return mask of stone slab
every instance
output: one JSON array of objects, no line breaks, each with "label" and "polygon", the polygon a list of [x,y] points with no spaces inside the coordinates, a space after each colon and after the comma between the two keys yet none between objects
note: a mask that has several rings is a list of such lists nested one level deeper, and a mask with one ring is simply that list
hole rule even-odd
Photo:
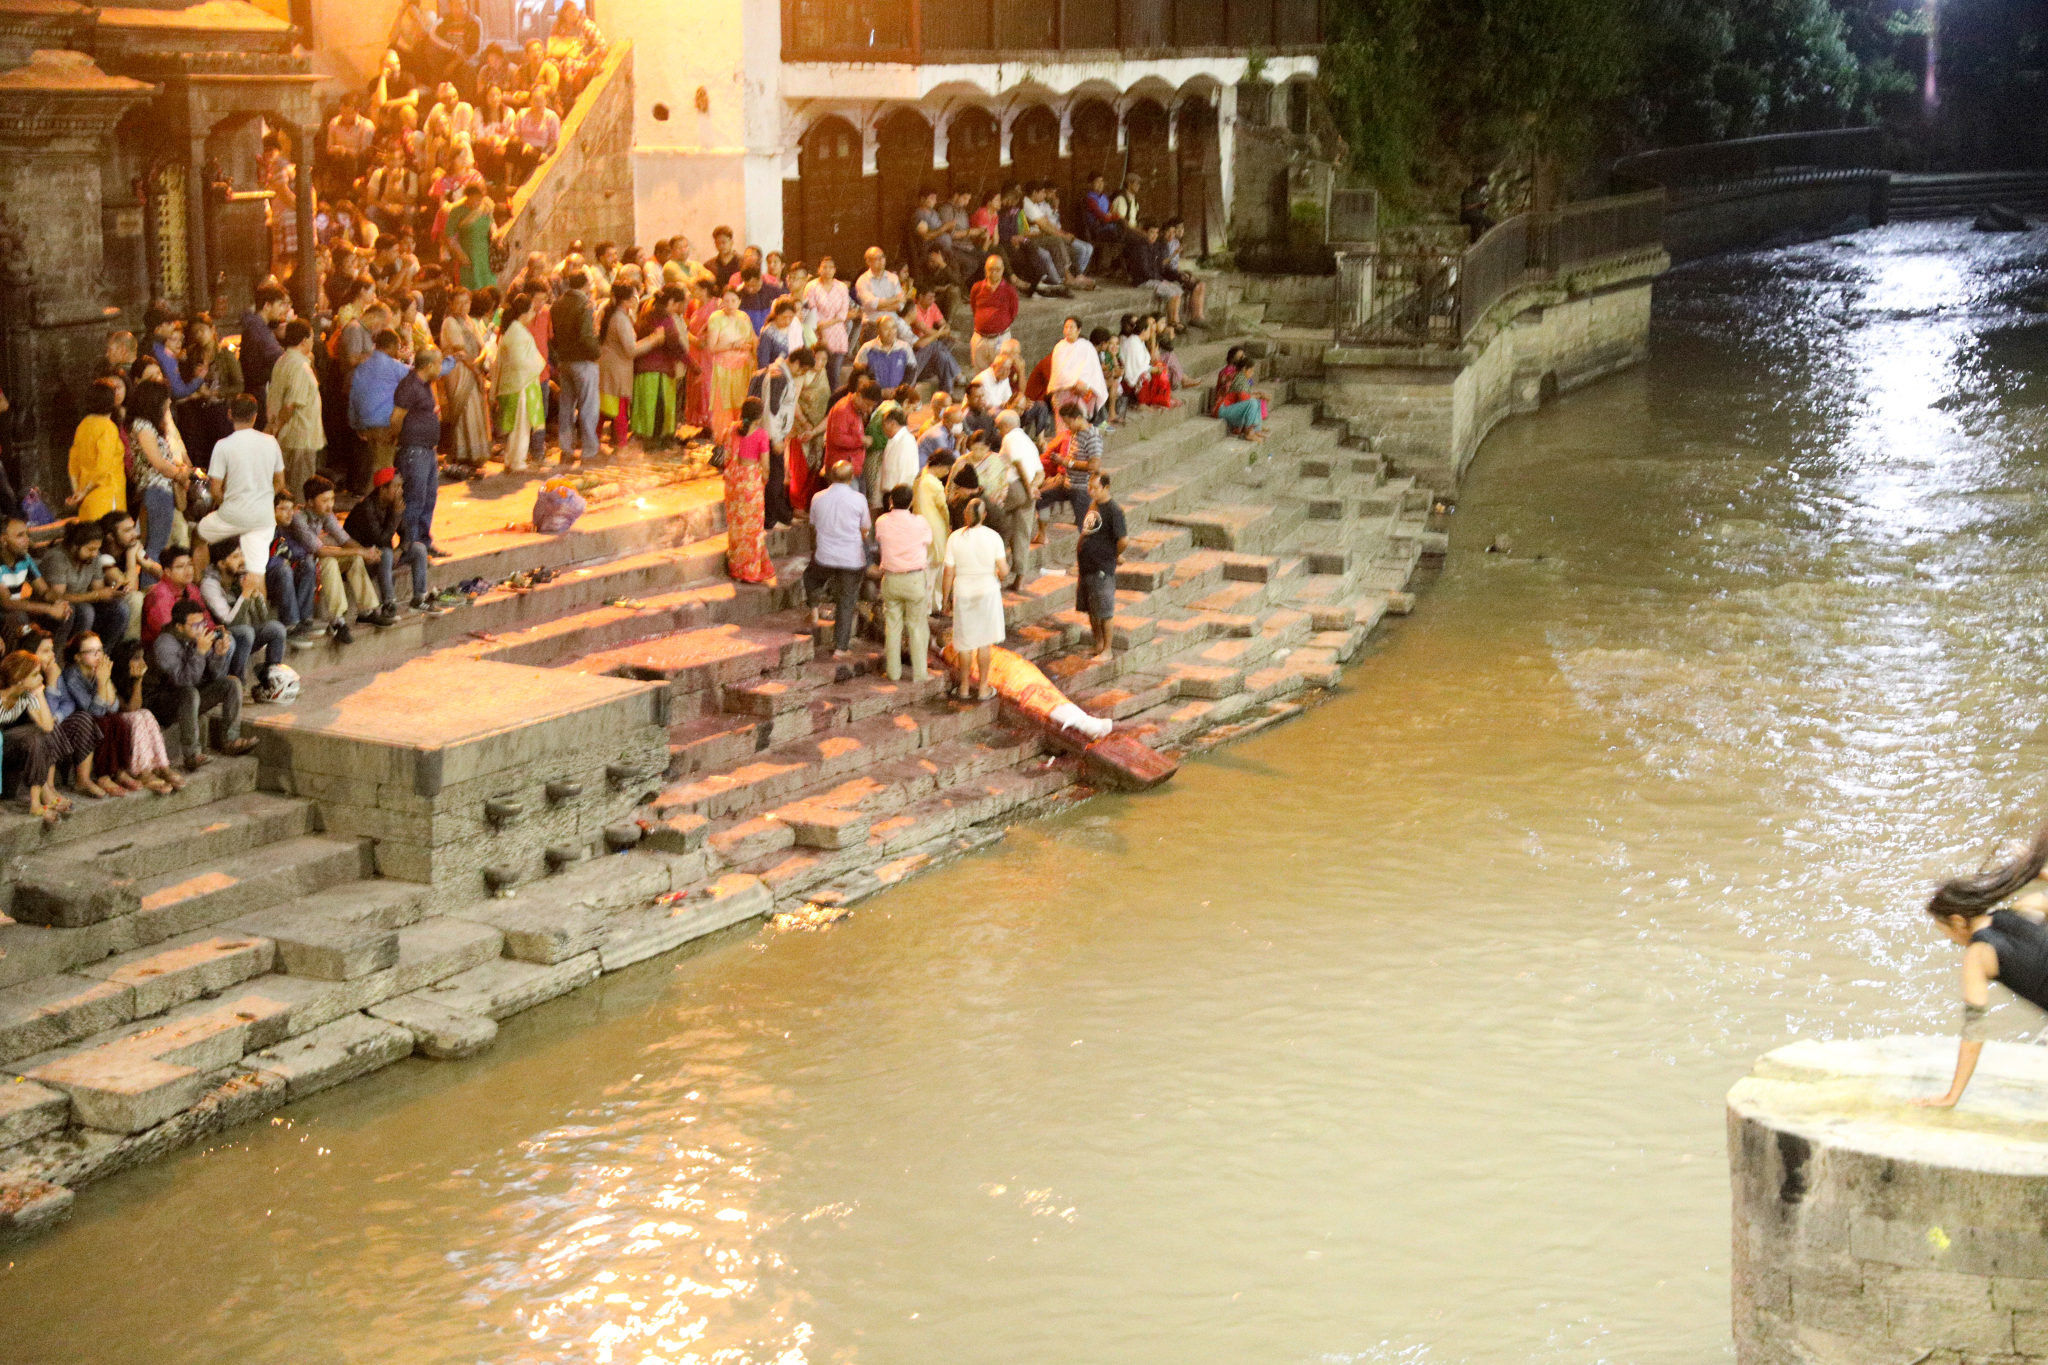
[{"label": "stone slab", "polygon": [[322,902],[318,896],[289,908],[275,908],[238,919],[229,926],[247,933],[263,935],[276,946],[276,969],[290,975],[340,981],[351,980],[396,966],[399,944],[396,929],[332,918],[315,908]]},{"label": "stone slab", "polygon": [[488,925],[504,934],[504,956],[523,962],[542,965],[559,963],[595,950],[605,935],[605,922],[602,912],[574,901],[551,903],[519,893],[508,899],[494,899],[451,908],[450,917]]},{"label": "stone slab", "polygon": [[8,869],[14,892],[8,915],[19,923],[54,928],[81,928],[133,913],[140,908],[141,895],[135,878],[90,865],[43,855],[18,860]]},{"label": "stone slab", "polygon": [[74,1192],[67,1187],[35,1178],[0,1183],[0,1244],[34,1236],[52,1226],[66,1215],[75,1197]]},{"label": "stone slab", "polygon": [[393,998],[373,1006],[367,1012],[371,1017],[400,1025],[412,1033],[418,1055],[437,1060],[461,1059],[476,1055],[489,1048],[496,1039],[498,1029],[495,1021],[475,1014],[460,1012],[417,993]]},{"label": "stone slab", "polygon": [[71,1105],[69,1096],[64,1092],[20,1077],[0,1082],[0,1148],[12,1146],[61,1127],[68,1121]]},{"label": "stone slab", "polygon": [[65,1045],[128,1022],[136,1016],[134,988],[119,982],[95,980],[66,974],[43,978],[0,992],[0,1064]]},{"label": "stone slab", "polygon": [[412,1031],[397,1024],[352,1013],[244,1059],[246,1068],[285,1080],[289,1099],[297,1099],[365,1075],[410,1055],[416,1043]]},{"label": "stone slab", "polygon": [[518,767],[560,749],[625,735],[643,726],[668,723],[666,692],[660,685],[567,671],[479,661],[443,654],[413,659],[352,693],[325,699],[306,698],[290,710],[255,720],[265,767],[300,769],[378,783],[391,783],[430,798],[449,785]]},{"label": "stone slab", "polygon": [[420,998],[457,1012],[500,1020],[573,990],[597,978],[601,969],[599,952],[591,951],[573,959],[547,966],[504,959],[490,962],[445,980],[420,993]]},{"label": "stone slab", "polygon": [[275,952],[271,940],[253,935],[223,935],[200,931],[80,968],[78,974],[129,987],[133,991],[134,1015],[146,1017],[220,991],[271,970]]}]

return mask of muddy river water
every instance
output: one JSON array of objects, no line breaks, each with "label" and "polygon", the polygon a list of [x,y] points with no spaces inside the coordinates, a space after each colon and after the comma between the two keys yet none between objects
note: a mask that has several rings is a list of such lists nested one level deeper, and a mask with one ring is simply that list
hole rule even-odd
[{"label": "muddy river water", "polygon": [[1759,1052],[1794,1037],[1953,1027],[1952,956],[1915,913],[1932,876],[1978,860],[2045,803],[2048,508],[2048,241],[1908,225],[1692,267],[1660,282],[1652,361],[1497,430],[1472,467],[1443,576],[1330,702],[1294,723],[1190,763],[1158,794],[1097,799],[874,902],[828,933],[739,937],[623,974],[509,1022],[496,1050],[469,1064],[412,1063],[83,1194],[67,1227],[0,1256],[0,1360],[102,1365],[537,1362],[932,1365],[1673,1364],[1730,1360],[1723,1093]]}]

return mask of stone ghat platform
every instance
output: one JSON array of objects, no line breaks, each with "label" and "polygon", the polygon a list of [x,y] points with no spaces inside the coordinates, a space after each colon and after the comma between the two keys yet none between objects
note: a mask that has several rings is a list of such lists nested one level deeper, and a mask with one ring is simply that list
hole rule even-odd
[{"label": "stone ghat platform", "polygon": [[1738,1361],[1745,1365],[2013,1364],[2048,1360],[2048,1046],[1990,1042],[1964,1099],[1953,1111],[1913,1107],[1911,1099],[1943,1093],[1954,1070],[1955,1038],[1902,1036],[1868,1040],[1797,1043],[1767,1054],[1728,1096],[1729,1147],[1734,1195],[1733,1322]]},{"label": "stone ghat platform", "polygon": [[[486,591],[469,607],[296,656],[307,683],[296,707],[245,710],[261,743],[254,758],[216,761],[177,796],[92,803],[51,833],[21,815],[0,816],[8,872],[1,951],[0,1235],[28,1232],[61,1215],[79,1187],[410,1055],[456,1060],[490,1046],[499,1019],[696,939],[782,911],[843,907],[996,839],[1008,823],[1089,792],[1086,760],[999,704],[945,701],[942,680],[888,682],[872,642],[837,664],[794,598],[809,544],[803,524],[773,533],[779,586],[736,585],[724,577],[723,495],[715,478],[675,483],[644,462],[621,462],[618,493],[557,538],[522,528],[541,471],[444,488],[436,534],[453,557],[434,566],[439,585],[548,567],[547,581]],[[1333,685],[1384,616],[1407,610],[1410,577],[1445,538],[1428,526],[1433,495],[1317,409],[1316,359],[1328,336],[1246,338],[1274,360],[1269,440],[1254,448],[1188,408],[1143,412],[1111,437],[1106,458],[1133,537],[1119,580],[1114,650],[1096,660],[1074,602],[1074,528],[1061,511],[1006,604],[1010,646],[1131,741],[1164,751],[1224,741],[1300,713],[1308,696]],[[1231,337],[1182,348],[1191,373],[1213,373]]]}]

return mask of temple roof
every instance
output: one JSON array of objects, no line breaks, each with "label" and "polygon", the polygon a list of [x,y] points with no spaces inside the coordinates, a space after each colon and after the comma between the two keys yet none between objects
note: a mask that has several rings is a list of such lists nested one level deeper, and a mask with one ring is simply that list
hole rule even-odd
[{"label": "temple roof", "polygon": [[150,82],[109,74],[100,69],[90,56],[79,51],[39,49],[34,51],[26,64],[0,72],[0,92],[32,91],[54,93],[122,94],[147,92],[155,88]]}]

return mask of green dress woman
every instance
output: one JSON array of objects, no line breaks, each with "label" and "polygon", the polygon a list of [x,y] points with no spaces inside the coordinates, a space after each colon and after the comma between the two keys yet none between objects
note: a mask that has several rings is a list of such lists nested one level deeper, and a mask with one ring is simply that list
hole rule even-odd
[{"label": "green dress woman", "polygon": [[497,278],[490,264],[491,237],[494,225],[493,206],[481,185],[472,183],[464,187],[462,202],[449,212],[446,227],[447,237],[461,255],[461,286],[472,291],[496,287]]}]

